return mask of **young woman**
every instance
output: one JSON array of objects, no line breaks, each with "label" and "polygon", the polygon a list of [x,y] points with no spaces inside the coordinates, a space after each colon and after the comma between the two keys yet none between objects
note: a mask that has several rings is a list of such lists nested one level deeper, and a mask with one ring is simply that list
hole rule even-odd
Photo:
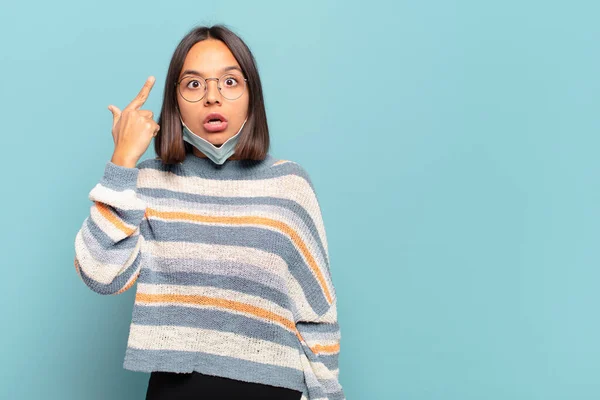
[{"label": "young woman", "polygon": [[[260,79],[253,55],[243,41],[225,26],[197,27],[185,36],[175,50],[167,74],[161,113],[157,124],[151,111],[141,109],[155,81],[150,77],[134,100],[122,110],[112,105],[114,152],[99,183],[88,194],[94,203],[75,239],[75,269],[85,284],[99,294],[120,294],[137,284],[124,368],[151,373],[146,399],[345,399],[339,380],[338,361],[341,335],[337,317],[335,290],[330,273],[327,240],[318,200],[308,174],[297,162],[276,159],[269,154],[269,135]],[[139,162],[153,138],[157,157]]]}]

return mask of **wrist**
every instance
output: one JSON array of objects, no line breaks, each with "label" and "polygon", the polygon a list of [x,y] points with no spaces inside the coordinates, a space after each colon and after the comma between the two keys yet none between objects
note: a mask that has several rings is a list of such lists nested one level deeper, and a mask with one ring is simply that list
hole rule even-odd
[{"label": "wrist", "polygon": [[133,158],[120,155],[116,153],[111,157],[111,162],[117,165],[124,167],[131,168],[135,168],[137,163],[137,160]]}]

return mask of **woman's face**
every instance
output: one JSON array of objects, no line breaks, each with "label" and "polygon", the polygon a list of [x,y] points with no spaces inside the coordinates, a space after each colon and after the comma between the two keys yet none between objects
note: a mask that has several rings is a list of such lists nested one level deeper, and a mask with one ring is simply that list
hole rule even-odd
[{"label": "woman's face", "polygon": [[[206,80],[207,90],[203,98],[196,102],[188,102],[182,97],[178,86],[177,91],[177,100],[182,119],[191,131],[218,147],[238,132],[247,116],[249,99],[248,87],[246,87],[242,95],[234,100],[229,100],[222,96],[218,89],[216,80]],[[232,73],[244,78],[241,69],[235,58],[227,46],[221,41],[214,39],[207,39],[197,43],[189,50],[180,73],[178,81],[185,77],[219,78],[226,73]],[[228,121],[225,130],[215,132],[220,126],[205,122],[210,113],[219,113]],[[186,80],[179,85],[183,86],[188,81],[188,86],[194,89],[198,89],[198,81],[190,81]],[[220,82],[221,86],[232,85],[233,81]],[[194,153],[200,156],[205,156],[195,148]],[[231,69],[227,67],[235,67],[238,69]]]}]

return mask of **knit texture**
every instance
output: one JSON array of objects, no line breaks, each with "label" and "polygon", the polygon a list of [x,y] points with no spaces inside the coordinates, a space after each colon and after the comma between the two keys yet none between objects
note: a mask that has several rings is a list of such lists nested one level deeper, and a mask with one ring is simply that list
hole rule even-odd
[{"label": "knit texture", "polygon": [[121,294],[137,283],[124,367],[133,371],[198,372],[251,382],[291,388],[303,392],[302,400],[346,399],[339,380],[340,327],[337,320],[336,295],[331,276],[326,235],[319,204],[313,185],[305,169],[295,162],[276,159],[270,155],[260,161],[228,160],[220,166],[208,159],[189,154],[183,162],[175,165],[163,165],[159,158],[141,161],[135,168],[122,167],[108,161],[100,182],[90,191],[91,209],[75,238],[75,268],[84,283],[95,292],[102,294]]}]

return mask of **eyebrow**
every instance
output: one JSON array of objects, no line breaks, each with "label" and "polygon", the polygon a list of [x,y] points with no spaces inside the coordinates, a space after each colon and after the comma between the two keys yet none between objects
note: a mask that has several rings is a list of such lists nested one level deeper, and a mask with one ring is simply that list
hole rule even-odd
[{"label": "eyebrow", "polygon": [[[198,71],[189,69],[188,69],[184,71],[183,72],[181,76],[182,77],[186,75],[192,75],[203,76],[203,74]],[[240,72],[242,72],[240,68],[240,67],[232,65],[231,66],[227,66],[222,69],[221,72],[222,73],[233,70],[237,70]]]}]

